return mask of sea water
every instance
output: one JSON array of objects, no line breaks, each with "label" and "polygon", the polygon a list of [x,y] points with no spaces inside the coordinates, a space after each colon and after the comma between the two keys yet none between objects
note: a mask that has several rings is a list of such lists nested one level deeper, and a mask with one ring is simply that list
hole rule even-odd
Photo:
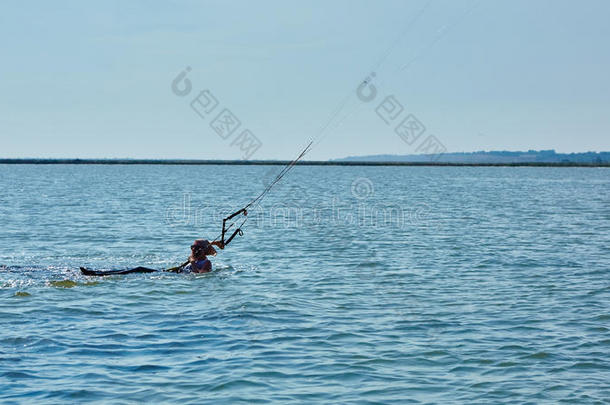
[{"label": "sea water", "polygon": [[260,204],[249,211],[243,234],[212,259],[215,272],[203,275],[158,273],[95,278],[82,276],[77,268],[114,269],[144,266],[162,269],[183,263],[195,238],[215,239],[221,231],[222,218],[243,206],[267,186],[280,167],[264,166],[1,165],[0,178],[0,403],[469,403],[601,403],[610,400],[610,168],[435,167],[296,167]]}]

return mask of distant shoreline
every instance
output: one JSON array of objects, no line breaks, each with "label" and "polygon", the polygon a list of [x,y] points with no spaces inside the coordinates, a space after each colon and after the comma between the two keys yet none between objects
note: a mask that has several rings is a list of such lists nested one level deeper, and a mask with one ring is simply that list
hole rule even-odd
[{"label": "distant shoreline", "polygon": [[[170,159],[29,159],[0,159],[0,164],[32,164],[95,165],[274,165],[283,166],[290,162],[282,160],[204,160]],[[513,167],[525,166],[534,167],[610,167],[610,162],[526,162],[480,163],[424,162],[360,161],[301,161],[296,164],[303,166],[454,166],[477,167],[492,167],[496,166]]]}]

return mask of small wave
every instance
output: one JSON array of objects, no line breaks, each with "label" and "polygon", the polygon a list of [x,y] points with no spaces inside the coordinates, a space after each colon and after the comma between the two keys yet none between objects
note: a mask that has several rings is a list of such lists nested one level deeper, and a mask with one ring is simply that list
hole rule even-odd
[{"label": "small wave", "polygon": [[603,364],[591,362],[577,362],[569,367],[569,369],[595,369],[606,370],[610,369],[608,366]]},{"label": "small wave", "polygon": [[269,384],[258,381],[253,381],[241,379],[233,381],[225,382],[216,385],[211,388],[211,391],[230,391],[243,389],[250,388],[270,388]]},{"label": "small wave", "polygon": [[538,352],[536,353],[527,355],[522,357],[522,359],[546,359],[552,356],[550,354],[546,352]]},{"label": "small wave", "polygon": [[153,373],[157,372],[170,370],[171,368],[167,366],[154,365],[150,364],[146,364],[146,365],[135,366],[130,369],[129,371],[139,373],[137,372]]},{"label": "small wave", "polygon": [[15,371],[11,371],[1,374],[1,376],[5,378],[18,380],[27,379],[37,379],[41,378],[37,376],[36,375],[25,372]]}]

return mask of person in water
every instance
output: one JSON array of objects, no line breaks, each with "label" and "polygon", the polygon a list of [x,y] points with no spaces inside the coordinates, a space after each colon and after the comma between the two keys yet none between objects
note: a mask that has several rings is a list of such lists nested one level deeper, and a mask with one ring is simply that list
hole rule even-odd
[{"label": "person in water", "polygon": [[193,273],[204,273],[212,271],[212,263],[206,256],[215,256],[218,252],[214,249],[214,245],[224,250],[224,244],[220,241],[214,241],[210,242],[204,239],[196,239],[191,247],[191,254],[189,258],[189,263],[184,269],[189,269]]},{"label": "person in water", "polygon": [[[199,239],[194,241],[188,261],[181,265],[164,271],[179,273],[183,272],[202,273],[212,272],[212,265],[207,256],[215,256],[217,253],[214,246],[224,249],[225,245],[222,241],[216,241],[210,242],[207,240]],[[151,273],[156,272],[159,270],[143,267],[137,267],[132,269],[118,270],[102,270],[98,271],[80,267],[81,273],[90,276],[104,276],[135,273]]]}]

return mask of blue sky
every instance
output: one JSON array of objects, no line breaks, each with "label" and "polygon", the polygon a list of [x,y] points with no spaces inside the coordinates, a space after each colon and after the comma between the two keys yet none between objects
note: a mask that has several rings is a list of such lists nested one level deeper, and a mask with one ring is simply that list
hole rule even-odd
[{"label": "blue sky", "polygon": [[[294,156],[310,138],[319,141],[308,159],[320,159],[380,153],[414,154],[417,144],[407,145],[375,112],[379,103],[390,94],[425,126],[449,151],[555,149],[561,152],[610,150],[610,54],[608,46],[610,39],[610,1],[441,1],[205,1],[8,1],[0,4],[0,77],[0,157],[99,157],[240,159],[244,154],[232,141],[246,128],[263,143],[251,158],[278,159]],[[242,124],[227,140],[222,138],[209,127],[214,115],[201,118],[191,109],[190,102],[206,88],[220,102],[217,111],[228,107]],[[377,99],[365,104],[356,95],[356,88],[372,70],[377,74],[372,82],[378,92]],[[181,98],[170,89],[173,79],[189,65],[192,93]],[[331,125],[320,130],[332,115]]]}]

